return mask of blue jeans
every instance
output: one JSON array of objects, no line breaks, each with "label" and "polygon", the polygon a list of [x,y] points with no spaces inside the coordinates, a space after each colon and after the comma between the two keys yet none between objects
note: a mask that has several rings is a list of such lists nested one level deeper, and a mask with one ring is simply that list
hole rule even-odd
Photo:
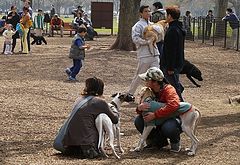
[{"label": "blue jeans", "polygon": [[162,68],[162,70],[164,74],[165,77],[171,85],[175,88],[177,93],[179,97],[181,102],[184,102],[183,98],[181,93],[184,91],[184,87],[182,85],[179,80],[179,73],[176,71],[174,71],[174,74],[170,75],[168,74],[166,69]]},{"label": "blue jeans", "polygon": [[82,66],[83,60],[79,59],[73,59],[73,66],[70,68],[71,72],[70,76],[73,78],[76,78],[76,76],[79,72]]},{"label": "blue jeans", "polygon": [[[177,118],[170,118],[163,123],[163,124],[158,126],[154,129],[151,132],[147,139],[152,145],[155,145],[160,148],[164,147],[164,146],[168,145],[168,143],[167,139],[170,139],[171,144],[172,143],[176,143],[180,142],[180,135],[182,131],[181,128],[181,124],[175,119]],[[134,123],[137,130],[141,133],[143,132],[144,126],[144,121],[142,116],[140,115],[138,115],[135,119]]]}]

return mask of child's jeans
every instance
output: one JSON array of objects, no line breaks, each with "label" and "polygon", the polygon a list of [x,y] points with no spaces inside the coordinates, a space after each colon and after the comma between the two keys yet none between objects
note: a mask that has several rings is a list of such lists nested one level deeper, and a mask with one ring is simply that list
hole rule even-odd
[{"label": "child's jeans", "polygon": [[79,72],[83,65],[83,60],[79,59],[73,59],[73,66],[70,68],[71,72],[70,76],[73,78],[76,78],[76,76]]}]

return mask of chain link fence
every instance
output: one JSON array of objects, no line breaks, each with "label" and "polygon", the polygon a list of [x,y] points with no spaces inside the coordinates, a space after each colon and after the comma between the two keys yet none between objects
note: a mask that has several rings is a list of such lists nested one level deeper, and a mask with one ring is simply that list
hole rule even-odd
[{"label": "chain link fence", "polygon": [[235,50],[240,51],[240,40],[239,42],[240,34],[240,22],[232,23],[236,25],[237,28],[232,29],[229,24],[230,23],[226,21],[221,18],[214,18],[214,19],[210,21],[204,17],[200,17],[202,16],[198,17],[190,18],[189,22],[191,22],[190,25],[191,27],[187,31],[186,40],[190,40],[207,44],[215,46],[219,46],[227,49],[231,49]]}]

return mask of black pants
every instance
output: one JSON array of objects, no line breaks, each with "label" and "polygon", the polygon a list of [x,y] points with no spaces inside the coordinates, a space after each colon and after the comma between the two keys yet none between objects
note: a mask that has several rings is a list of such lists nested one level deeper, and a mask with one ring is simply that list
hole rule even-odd
[{"label": "black pants", "polygon": [[63,154],[67,156],[70,156],[82,158],[87,158],[91,159],[96,158],[100,156],[100,154],[96,148],[93,146],[87,145],[85,146],[71,146],[67,147],[66,151]]}]

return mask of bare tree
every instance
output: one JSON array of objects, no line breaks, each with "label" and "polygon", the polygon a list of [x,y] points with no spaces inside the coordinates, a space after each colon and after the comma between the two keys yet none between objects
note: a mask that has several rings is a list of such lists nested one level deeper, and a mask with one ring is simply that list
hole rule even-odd
[{"label": "bare tree", "polygon": [[140,4],[141,0],[127,0],[129,1],[124,0],[120,0],[120,13],[119,17],[118,34],[117,38],[115,42],[111,47],[111,49],[117,49],[130,51],[132,50],[136,50],[136,47],[132,40],[131,35],[131,31],[132,27],[137,21],[139,17],[139,12]]}]

